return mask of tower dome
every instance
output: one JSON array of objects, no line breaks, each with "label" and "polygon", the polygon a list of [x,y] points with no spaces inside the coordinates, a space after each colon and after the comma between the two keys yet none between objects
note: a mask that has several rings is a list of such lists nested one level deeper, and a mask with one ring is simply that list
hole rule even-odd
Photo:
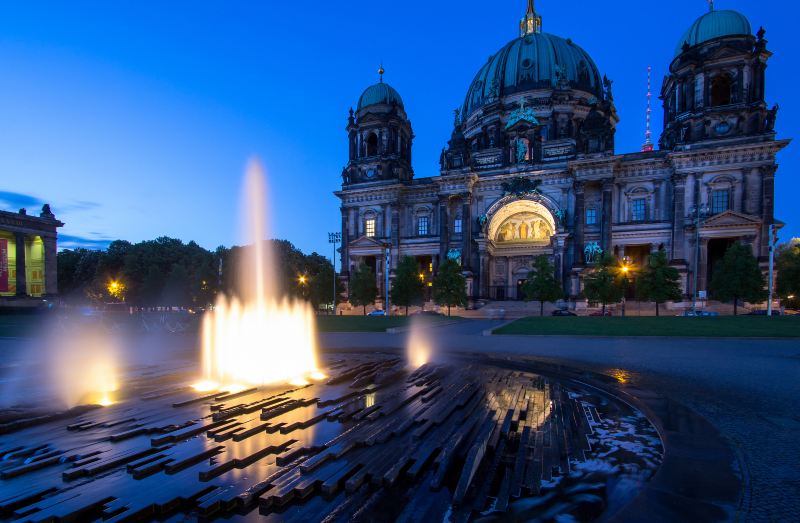
[{"label": "tower dome", "polygon": [[730,10],[717,10],[713,9],[697,19],[686,31],[676,46],[675,56],[680,55],[687,44],[690,48],[718,38],[732,36],[752,36],[752,31],[750,23],[744,15],[736,11]]},{"label": "tower dome", "polygon": [[388,105],[397,105],[402,108],[404,107],[402,99],[399,93],[392,87],[382,81],[366,88],[359,98],[357,106],[357,112],[365,108],[370,106],[383,104]]},{"label": "tower dome", "polygon": [[547,33],[531,32],[515,39],[504,46],[488,60],[475,77],[468,91],[464,104],[462,114],[466,117],[478,108],[494,99],[523,91],[539,89],[554,89],[564,82],[568,87],[581,89],[602,96],[602,78],[595,63],[588,53],[571,40]]}]

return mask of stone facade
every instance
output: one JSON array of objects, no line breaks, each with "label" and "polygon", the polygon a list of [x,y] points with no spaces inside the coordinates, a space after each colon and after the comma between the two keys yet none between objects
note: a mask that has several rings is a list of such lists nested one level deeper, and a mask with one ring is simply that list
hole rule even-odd
[{"label": "stone facade", "polygon": [[49,205],[45,205],[38,216],[28,215],[26,210],[22,209],[17,213],[0,211],[0,300],[6,301],[10,298],[47,297],[58,293],[57,255],[57,228],[64,226],[51,211]]},{"label": "stone facade", "polygon": [[[570,40],[540,32],[542,23],[531,4],[521,24],[521,36],[502,48],[477,74],[463,106],[456,111],[453,134],[440,159],[440,176],[414,179],[410,164],[410,141],[401,149],[397,136],[414,137],[398,92],[382,98],[370,86],[349,121],[350,153],[340,192],[342,220],[342,276],[345,280],[362,262],[372,267],[383,293],[385,252],[390,251],[390,278],[400,256],[417,256],[422,276],[429,280],[445,257],[458,258],[467,277],[469,295],[475,299],[516,299],[535,255],[550,255],[567,296],[576,301],[582,289],[581,274],[604,251],[641,266],[652,251],[664,250],[681,273],[686,297],[706,289],[715,263],[734,240],[746,243],[765,266],[768,255],[768,225],[775,224],[773,202],[777,153],[789,143],[775,138],[774,125],[777,108],[768,109],[764,97],[765,68],[770,56],[762,28],[758,35],[724,34],[680,46],[662,90],[666,119],[659,150],[622,154],[614,152],[614,128],[618,122],[610,80],[602,77],[589,56]],[[363,145],[363,128],[375,136],[370,154]],[[551,56],[541,49],[557,49]]]}]

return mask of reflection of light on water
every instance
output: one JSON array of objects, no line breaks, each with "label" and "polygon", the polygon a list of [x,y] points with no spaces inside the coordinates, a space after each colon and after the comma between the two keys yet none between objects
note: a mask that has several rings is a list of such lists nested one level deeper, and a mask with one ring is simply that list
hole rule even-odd
[{"label": "reflection of light on water", "polygon": [[625,384],[630,382],[631,376],[630,372],[623,369],[613,369],[608,373],[621,384]]},{"label": "reflection of light on water", "polygon": [[418,368],[427,363],[431,359],[432,345],[426,331],[418,318],[414,317],[411,321],[410,332],[407,344],[407,365],[412,369]]},{"label": "reflection of light on water", "polygon": [[205,380],[196,383],[192,385],[193,389],[198,392],[209,392],[218,390],[221,386],[217,383],[209,380]]},{"label": "reflection of light on water", "polygon": [[367,408],[371,407],[375,405],[376,397],[376,393],[372,392],[365,395],[365,408]]},{"label": "reflection of light on water", "polygon": [[276,269],[271,247],[265,240],[268,231],[265,198],[265,183],[263,171],[257,162],[251,162],[248,167],[245,184],[246,210],[249,239],[252,245],[241,255],[239,268],[241,299],[220,296],[213,311],[206,313],[202,328],[202,360],[204,380],[224,384],[236,383],[254,385],[289,382],[295,385],[308,385],[308,378],[317,373],[315,322],[313,310],[307,302],[278,299]]}]

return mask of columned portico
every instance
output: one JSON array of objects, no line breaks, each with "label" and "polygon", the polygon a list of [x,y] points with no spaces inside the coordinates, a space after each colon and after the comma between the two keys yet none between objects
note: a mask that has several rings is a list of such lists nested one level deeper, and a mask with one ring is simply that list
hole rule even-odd
[{"label": "columned portico", "polygon": [[38,216],[29,215],[24,208],[16,213],[0,211],[0,304],[12,304],[8,299],[20,300],[36,299],[57,294],[57,229],[64,224],[57,220],[46,204]]}]

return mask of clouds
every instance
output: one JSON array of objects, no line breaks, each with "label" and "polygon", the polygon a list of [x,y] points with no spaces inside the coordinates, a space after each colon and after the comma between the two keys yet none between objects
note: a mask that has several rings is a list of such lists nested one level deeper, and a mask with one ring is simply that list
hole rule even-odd
[{"label": "clouds", "polygon": [[[98,210],[102,208],[101,203],[84,200],[75,200],[68,202],[46,201],[36,196],[17,192],[0,190],[0,210],[15,212],[21,208],[26,208],[30,214],[35,216],[44,204],[51,203],[52,211],[63,221],[70,223],[70,217],[80,213]],[[102,232],[88,232],[74,231],[74,234],[59,234],[58,249],[73,249],[80,248],[105,250],[113,239]]]},{"label": "clouds", "polygon": [[35,196],[9,191],[0,191],[0,209],[17,211],[20,208],[28,208],[32,210],[40,207],[46,203]]},{"label": "clouds", "polygon": [[59,234],[58,241],[58,246],[59,250],[68,249],[75,249],[82,248],[94,250],[105,250],[113,240],[106,236],[96,233],[89,233],[89,236],[82,236],[63,234]]}]

